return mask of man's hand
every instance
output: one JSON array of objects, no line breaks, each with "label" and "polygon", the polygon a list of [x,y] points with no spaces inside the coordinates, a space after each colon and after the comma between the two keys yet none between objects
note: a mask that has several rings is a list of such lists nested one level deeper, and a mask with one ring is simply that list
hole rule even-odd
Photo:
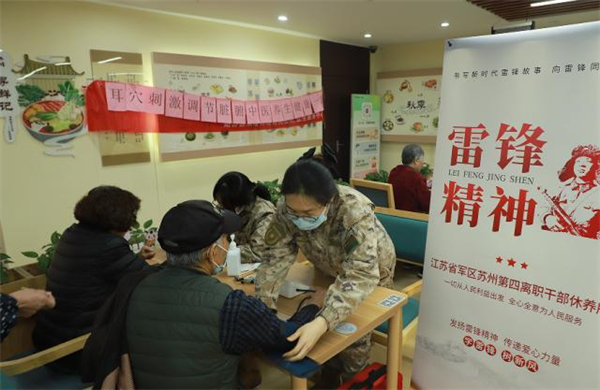
[{"label": "man's hand", "polygon": [[314,320],[302,326],[293,334],[286,339],[291,342],[299,340],[294,348],[283,355],[284,358],[290,361],[297,361],[302,359],[309,353],[320,338],[328,329],[327,321],[322,316],[317,316]]},{"label": "man's hand", "polygon": [[27,318],[31,316],[41,309],[52,309],[56,304],[55,299],[51,292],[36,289],[24,288],[11,294],[10,295],[18,301],[18,314],[20,317]]}]

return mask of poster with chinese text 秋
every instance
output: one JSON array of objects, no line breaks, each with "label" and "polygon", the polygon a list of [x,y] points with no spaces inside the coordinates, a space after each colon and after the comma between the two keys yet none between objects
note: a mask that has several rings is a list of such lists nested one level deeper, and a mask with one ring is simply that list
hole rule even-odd
[{"label": "poster with chinese text \u79cb", "polygon": [[432,195],[418,333],[413,372],[413,384],[420,389],[585,389],[600,389],[600,276],[600,118],[598,114],[600,87],[600,22],[494,36],[457,39],[445,48],[442,101],[436,151],[436,175]]},{"label": "poster with chinese text \u79cb", "polygon": [[435,143],[439,121],[440,96],[442,76],[442,68],[430,69],[384,72],[377,73],[377,92],[382,101],[381,116],[382,141],[387,142],[421,143]]},{"label": "poster with chinese text \u79cb", "polygon": [[351,178],[363,179],[367,174],[378,172],[379,168],[380,154],[380,98],[376,95],[368,95],[352,94],[351,146],[351,162],[350,166],[351,172]]}]

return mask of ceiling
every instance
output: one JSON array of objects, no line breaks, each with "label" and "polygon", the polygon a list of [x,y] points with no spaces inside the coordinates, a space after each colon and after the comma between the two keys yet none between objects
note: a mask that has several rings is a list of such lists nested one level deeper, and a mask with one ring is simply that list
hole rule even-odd
[{"label": "ceiling", "polygon": [[[222,0],[218,1],[200,0],[154,0],[150,1],[134,0],[104,0],[103,4],[111,3],[117,5],[238,24],[363,46],[378,45],[376,46],[489,34],[492,26],[497,27],[508,24],[505,19],[463,0],[353,0],[328,0],[324,1],[306,0],[301,1],[295,0],[262,1],[258,0]],[[596,10],[541,18],[536,18],[536,27],[540,28],[596,20],[600,20],[600,12]],[[290,19],[286,22],[278,22],[277,16],[285,13]],[[439,26],[442,21],[450,22],[450,26],[446,28]],[[370,39],[362,37],[367,31],[373,35]]]},{"label": "ceiling", "polygon": [[600,7],[600,1],[596,0],[584,0],[570,1],[565,3],[551,4],[544,6],[532,7],[531,4],[540,2],[540,0],[501,1],[495,0],[467,0],[470,2],[484,9],[489,11],[502,18],[509,21],[527,18],[533,18],[554,15],[559,15],[574,12],[593,10],[599,11]]}]

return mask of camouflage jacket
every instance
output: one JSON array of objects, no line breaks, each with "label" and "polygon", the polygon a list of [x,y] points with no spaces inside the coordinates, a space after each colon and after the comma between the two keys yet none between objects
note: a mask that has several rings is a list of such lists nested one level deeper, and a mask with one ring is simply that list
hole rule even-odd
[{"label": "camouflage jacket", "polygon": [[279,202],[276,213],[267,231],[265,238],[266,247],[263,253],[263,261],[257,273],[256,282],[256,296],[270,307],[275,308],[279,290],[290,268],[296,259],[299,249],[320,270],[326,274],[336,277],[335,282],[328,289],[321,315],[327,320],[330,329],[344,320],[374,289],[378,284],[387,287],[392,286],[396,258],[393,243],[374,213],[374,206],[368,198],[350,187],[338,186],[339,192],[330,202],[326,221],[313,231],[300,231],[285,215],[285,203],[283,199]]},{"label": "camouflage jacket", "polygon": [[262,253],[264,249],[264,239],[266,232],[275,212],[275,207],[270,201],[257,197],[254,203],[243,208],[240,214],[242,221],[242,227],[235,235],[235,240],[241,252],[241,258],[243,263],[247,263],[260,262],[262,257]]}]

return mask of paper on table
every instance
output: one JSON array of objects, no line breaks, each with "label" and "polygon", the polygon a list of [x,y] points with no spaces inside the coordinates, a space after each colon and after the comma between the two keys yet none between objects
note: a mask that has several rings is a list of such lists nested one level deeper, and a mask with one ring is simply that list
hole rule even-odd
[{"label": "paper on table", "polygon": [[260,263],[250,263],[248,264],[242,264],[241,267],[241,273],[255,270],[260,266]]}]

